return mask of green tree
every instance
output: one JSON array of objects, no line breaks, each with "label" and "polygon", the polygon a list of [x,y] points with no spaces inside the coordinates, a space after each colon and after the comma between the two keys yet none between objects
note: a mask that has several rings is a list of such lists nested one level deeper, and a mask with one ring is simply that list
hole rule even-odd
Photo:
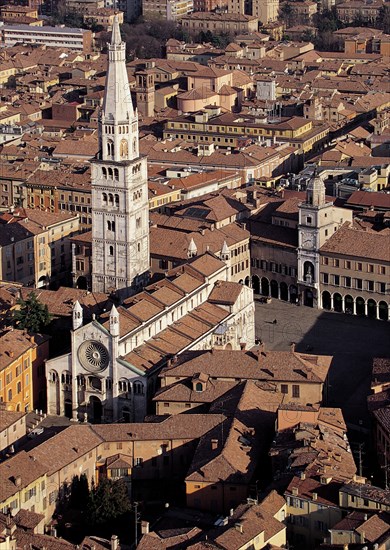
[{"label": "green tree", "polygon": [[16,301],[20,308],[13,313],[13,321],[16,328],[26,330],[30,332],[41,332],[45,326],[49,324],[51,320],[51,316],[46,305],[42,304],[38,299],[35,293],[31,292],[25,301],[21,297]]},{"label": "green tree", "polygon": [[80,509],[83,510],[87,507],[89,499],[89,493],[88,480],[85,474],[81,474],[80,476],[75,476],[72,478],[70,498],[70,503],[72,508]]},{"label": "green tree", "polygon": [[128,496],[126,484],[122,480],[112,481],[109,479],[103,479],[97,487],[93,486],[90,492],[87,507],[87,518],[91,527],[103,527],[108,525],[122,516],[130,510],[131,506]]}]

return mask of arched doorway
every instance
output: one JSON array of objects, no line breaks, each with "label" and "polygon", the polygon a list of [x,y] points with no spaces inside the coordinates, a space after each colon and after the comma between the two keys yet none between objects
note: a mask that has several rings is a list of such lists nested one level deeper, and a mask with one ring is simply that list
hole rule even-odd
[{"label": "arched doorway", "polygon": [[313,307],[314,301],[313,292],[309,289],[305,289],[304,294],[304,305],[308,307]]},{"label": "arched doorway", "polygon": [[291,303],[297,303],[298,297],[298,290],[296,286],[294,285],[290,285],[290,299]]},{"label": "arched doorway", "polygon": [[255,274],[252,278],[252,284],[253,290],[255,294],[260,294],[260,280],[258,276],[256,275]]},{"label": "arched doorway", "polygon": [[371,299],[370,298],[367,302],[367,315],[368,317],[376,319],[377,317],[377,309],[375,300]]},{"label": "arched doorway", "polygon": [[278,298],[279,296],[278,282],[275,280],[271,280],[270,286],[271,290],[271,296],[274,298]]},{"label": "arched doorway", "polygon": [[250,287],[250,278],[248,275],[245,279],[245,285],[249,287]]},{"label": "arched doorway", "polygon": [[122,416],[123,422],[127,423],[131,422],[131,412],[129,408],[129,407],[126,406],[122,408]]},{"label": "arched doorway", "polygon": [[334,311],[338,312],[342,312],[343,310],[342,298],[340,294],[339,293],[335,293],[333,296],[333,307]]},{"label": "arched doorway", "polygon": [[269,282],[267,278],[266,277],[262,277],[261,280],[261,294],[267,296],[271,295],[270,294],[269,290],[270,292]]},{"label": "arched doorway", "polygon": [[352,296],[350,295],[346,295],[344,299],[344,307],[345,313],[352,314],[354,314],[354,301]]},{"label": "arched doorway", "polygon": [[280,299],[284,301],[288,301],[288,287],[286,283],[285,282],[281,282],[280,285]]},{"label": "arched doorway", "polygon": [[331,308],[331,296],[329,292],[328,291],[324,291],[322,294],[322,308],[328,310],[332,309]]},{"label": "arched doorway", "polygon": [[65,399],[64,404],[64,416],[70,419],[72,418],[72,401],[69,399]]},{"label": "arched doorway", "polygon": [[379,304],[379,319],[387,321],[388,319],[388,304],[384,301],[380,301]]},{"label": "arched doorway", "polygon": [[79,276],[76,283],[76,288],[80,289],[87,290],[87,281],[86,277],[82,276]]},{"label": "arched doorway", "polygon": [[243,281],[241,278],[239,281],[239,284],[243,285]]},{"label": "arched doorway", "polygon": [[365,303],[363,298],[361,297],[357,297],[356,300],[356,314],[359,315],[365,315]]},{"label": "arched doorway", "polygon": [[102,417],[102,404],[99,398],[95,396],[91,396],[89,402],[89,412],[88,417],[92,423],[101,423]]}]

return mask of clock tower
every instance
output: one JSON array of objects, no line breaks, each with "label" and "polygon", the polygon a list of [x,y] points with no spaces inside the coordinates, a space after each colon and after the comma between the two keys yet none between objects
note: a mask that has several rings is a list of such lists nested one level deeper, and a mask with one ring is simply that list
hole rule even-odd
[{"label": "clock tower", "polygon": [[299,205],[298,246],[298,285],[303,304],[312,307],[319,307],[318,293],[319,291],[319,274],[320,270],[319,259],[319,249],[326,240],[329,235],[329,229],[332,225],[332,202],[326,202],[325,195],[325,186],[323,180],[315,171],[312,179],[307,186],[306,195],[306,200]]},{"label": "clock tower", "polygon": [[112,32],[111,42],[108,46],[108,64],[103,105],[99,118],[99,159],[92,161],[92,287],[94,292],[109,292],[118,291],[123,296],[130,295],[143,286],[147,279],[149,268],[149,219],[147,173],[147,158],[139,154],[138,113],[133,107],[125,60],[125,44],[121,38],[118,17],[115,16]]}]

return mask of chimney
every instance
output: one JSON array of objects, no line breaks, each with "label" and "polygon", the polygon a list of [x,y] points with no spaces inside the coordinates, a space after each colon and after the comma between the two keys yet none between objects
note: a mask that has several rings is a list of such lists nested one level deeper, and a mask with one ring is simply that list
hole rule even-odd
[{"label": "chimney", "polygon": [[119,546],[119,540],[117,535],[112,535],[111,537],[110,546],[110,550],[118,550]]},{"label": "chimney", "polygon": [[295,352],[295,346],[296,346],[295,342],[291,342],[290,346],[290,350],[291,352]]},{"label": "chimney", "polygon": [[234,513],[234,509],[232,507],[229,512],[230,517],[232,517]]},{"label": "chimney", "polygon": [[245,342],[241,342],[240,345],[241,352],[242,351],[246,351],[246,344]]},{"label": "chimney", "polygon": [[149,532],[149,522],[143,520],[141,523],[141,533],[144,534],[148,534]]},{"label": "chimney", "polygon": [[211,439],[211,448],[212,450],[216,450],[218,447],[218,439]]},{"label": "chimney", "polygon": [[317,500],[318,496],[316,492],[313,492],[312,495],[312,500],[315,501]]},{"label": "chimney", "polygon": [[16,487],[20,487],[22,483],[22,481],[21,476],[16,476],[14,479],[14,483]]},{"label": "chimney", "polygon": [[297,496],[298,494],[298,488],[296,487],[292,487],[292,494],[293,496]]},{"label": "chimney", "polygon": [[12,358],[14,357],[14,351],[9,350],[8,352],[7,350],[7,353],[11,359]]},{"label": "chimney", "polygon": [[235,524],[235,528],[238,532],[243,533],[243,527],[242,523],[238,522],[236,523]]},{"label": "chimney", "polygon": [[300,478],[301,480],[305,480],[305,472],[301,472],[300,474]]}]

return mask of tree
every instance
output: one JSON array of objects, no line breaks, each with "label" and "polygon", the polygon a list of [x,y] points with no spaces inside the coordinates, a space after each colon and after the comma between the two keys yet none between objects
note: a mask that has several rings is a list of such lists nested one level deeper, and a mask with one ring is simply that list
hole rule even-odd
[{"label": "tree", "polygon": [[87,507],[87,519],[92,527],[102,527],[107,526],[113,521],[119,518],[131,509],[130,501],[129,500],[126,485],[123,480],[113,481],[109,479],[102,479],[97,487],[92,486],[89,496]]},{"label": "tree", "polygon": [[87,507],[89,498],[89,493],[88,480],[85,474],[81,474],[80,476],[74,476],[72,480],[71,486],[70,503],[72,508],[80,509],[83,510]]},{"label": "tree", "polygon": [[49,324],[51,320],[51,316],[46,305],[42,304],[38,299],[35,293],[31,292],[25,301],[21,297],[16,301],[20,308],[13,313],[13,321],[16,327],[16,328],[26,330],[30,332],[41,332],[43,328]]}]

